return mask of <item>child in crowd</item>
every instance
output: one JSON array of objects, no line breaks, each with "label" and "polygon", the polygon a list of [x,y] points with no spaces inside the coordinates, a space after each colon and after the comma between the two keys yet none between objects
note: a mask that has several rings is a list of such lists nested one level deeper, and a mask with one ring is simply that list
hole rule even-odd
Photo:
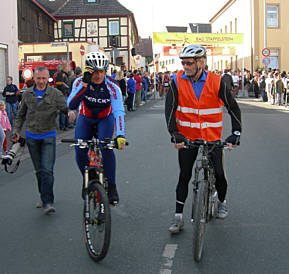
[{"label": "child in crowd", "polygon": [[3,157],[2,152],[2,148],[5,136],[4,132],[1,125],[0,126],[0,159],[4,158]]},{"label": "child in crowd", "polygon": [[[7,112],[5,110],[5,103],[4,101],[0,101],[0,124],[4,132],[5,138],[4,136],[3,149],[4,153],[7,153],[7,131],[11,131],[11,125],[8,118]],[[2,150],[2,147],[1,148]]]}]

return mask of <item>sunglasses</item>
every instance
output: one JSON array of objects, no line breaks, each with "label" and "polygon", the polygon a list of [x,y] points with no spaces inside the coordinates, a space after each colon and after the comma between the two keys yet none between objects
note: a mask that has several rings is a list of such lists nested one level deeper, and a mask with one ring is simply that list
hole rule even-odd
[{"label": "sunglasses", "polygon": [[185,61],[181,61],[181,63],[184,67],[184,65],[190,66],[196,63],[196,62]]}]

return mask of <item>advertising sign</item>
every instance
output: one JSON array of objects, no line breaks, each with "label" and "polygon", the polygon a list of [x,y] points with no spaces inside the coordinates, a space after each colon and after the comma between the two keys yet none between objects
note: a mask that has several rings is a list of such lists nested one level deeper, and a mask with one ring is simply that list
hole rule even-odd
[{"label": "advertising sign", "polygon": [[166,33],[154,32],[153,35],[153,41],[156,45],[157,43],[162,44],[200,44],[204,45],[225,44],[243,44],[243,34],[225,34],[221,33],[217,34],[207,33]]}]

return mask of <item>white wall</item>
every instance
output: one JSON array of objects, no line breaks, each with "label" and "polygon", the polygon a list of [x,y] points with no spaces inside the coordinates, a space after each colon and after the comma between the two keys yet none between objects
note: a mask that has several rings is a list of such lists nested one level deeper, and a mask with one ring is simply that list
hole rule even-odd
[{"label": "white wall", "polygon": [[[236,45],[236,55],[238,55],[238,60],[240,61],[244,54],[244,58],[251,56],[251,19],[250,12],[251,0],[238,0],[230,6],[225,12],[212,23],[212,32],[215,33],[219,32],[220,34],[220,29],[222,29],[222,33],[225,33],[225,27],[227,24],[227,33],[230,33],[230,22],[232,22],[232,33],[235,33],[235,18],[237,18],[237,33],[244,33],[244,42],[243,46],[241,45]],[[214,63],[222,59],[224,65],[226,59],[228,62],[230,62],[230,57],[214,57]],[[247,69],[251,69],[248,66]]]},{"label": "white wall", "polygon": [[[0,0],[1,11],[0,38],[0,44],[3,44],[7,46],[7,55],[8,67],[6,72],[6,76],[9,75],[13,77],[13,82],[18,85],[18,80],[19,82],[18,75],[18,36],[17,13],[17,0]],[[0,89],[1,91],[4,83],[0,83]],[[1,63],[4,61],[1,61],[0,67],[7,65]]]}]

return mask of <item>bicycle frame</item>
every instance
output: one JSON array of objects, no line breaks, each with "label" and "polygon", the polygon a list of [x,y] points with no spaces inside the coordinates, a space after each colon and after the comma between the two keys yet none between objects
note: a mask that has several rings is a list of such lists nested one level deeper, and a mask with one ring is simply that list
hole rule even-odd
[{"label": "bicycle frame", "polygon": [[89,186],[89,181],[90,183],[91,179],[90,177],[92,172],[89,171],[95,171],[96,178],[92,178],[97,180],[100,184],[104,185],[104,176],[102,160],[101,152],[99,147],[96,147],[93,143],[89,145],[89,153],[88,151],[89,159],[89,166],[87,167],[85,167],[85,188],[86,190]]},{"label": "bicycle frame", "polygon": [[[205,194],[206,195],[204,201],[207,202],[203,205],[205,208],[205,216],[202,216],[201,222],[207,223],[214,214],[212,207],[213,200],[212,198],[216,191],[215,184],[215,174],[213,166],[210,157],[210,153],[215,148],[213,144],[211,147],[205,143],[200,145],[199,146],[199,150],[198,157],[196,161],[193,184],[194,186],[194,195],[198,195],[197,194],[199,188],[199,184],[202,183],[207,184],[206,188],[207,190]],[[204,177],[201,181],[200,179],[200,173],[203,169]],[[192,211],[192,217],[191,221],[193,222],[194,216],[193,217],[194,208]]]}]

